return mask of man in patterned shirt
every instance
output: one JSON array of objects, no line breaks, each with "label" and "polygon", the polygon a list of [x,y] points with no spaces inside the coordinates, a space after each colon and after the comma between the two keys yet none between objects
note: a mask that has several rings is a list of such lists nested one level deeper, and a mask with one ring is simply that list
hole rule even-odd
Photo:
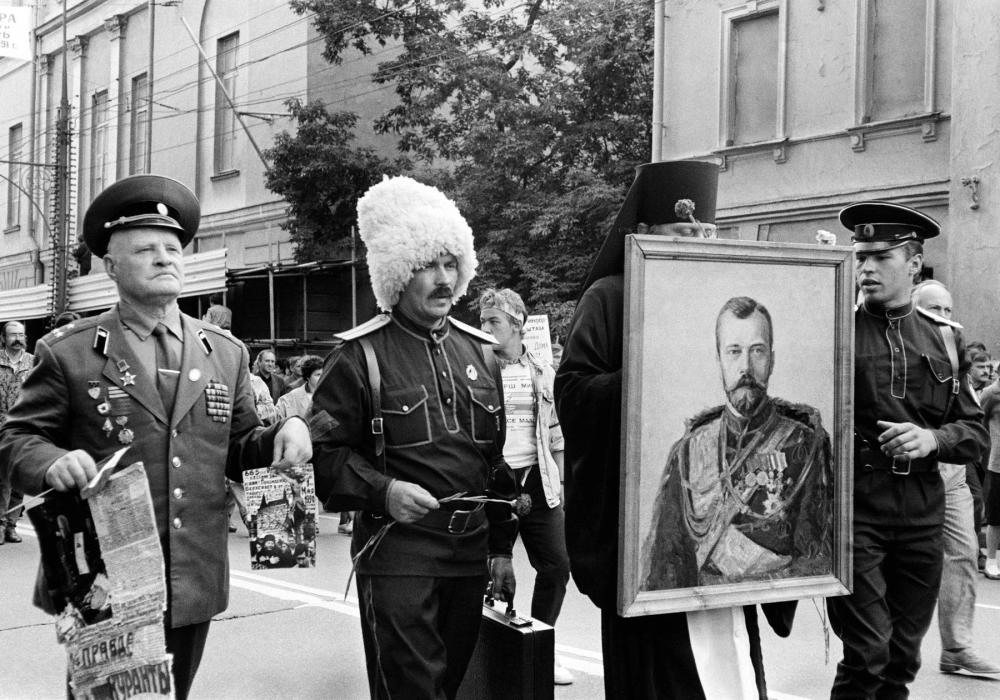
[{"label": "man in patterned shirt", "polygon": [[[3,325],[0,337],[0,427],[6,420],[7,414],[18,398],[24,378],[34,364],[34,356],[26,351],[27,338],[24,325],[16,321],[9,321]],[[21,512],[22,494],[12,489],[9,477],[0,464],[0,546],[6,542],[19,543],[23,540],[16,531],[16,524]]]}]

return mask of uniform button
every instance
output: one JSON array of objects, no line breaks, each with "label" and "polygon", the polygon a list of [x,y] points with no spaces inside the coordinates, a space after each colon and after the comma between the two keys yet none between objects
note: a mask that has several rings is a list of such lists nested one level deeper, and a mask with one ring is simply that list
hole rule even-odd
[{"label": "uniform button", "polygon": [[445,404],[447,405],[451,405],[452,401],[452,399],[450,398],[446,398],[445,400]]},{"label": "uniform button", "polygon": [[409,409],[408,405],[403,405],[402,408],[403,411],[408,411]]},{"label": "uniform button", "polygon": [[442,377],[447,378],[447,376],[448,376],[446,371],[442,371],[441,374]]},{"label": "uniform button", "polygon": [[178,517],[173,519],[172,524],[173,528],[175,529],[179,529],[182,527],[182,523],[181,519]]},{"label": "uniform button", "polygon": [[172,458],[171,463],[174,468],[180,468],[180,467],[182,463],[181,459],[176,456]]},{"label": "uniform button", "polygon": [[179,500],[183,497],[184,493],[183,489],[178,487],[173,490],[173,494],[174,498]]},{"label": "uniform button", "polygon": [[171,436],[172,438],[176,438],[178,435],[179,434],[177,430],[175,429],[171,431]]},{"label": "uniform button", "polygon": [[897,353],[899,352],[899,348],[895,348],[894,346],[893,351]]},{"label": "uniform button", "polygon": [[491,411],[495,409],[494,408],[492,404],[491,404],[486,407]]}]

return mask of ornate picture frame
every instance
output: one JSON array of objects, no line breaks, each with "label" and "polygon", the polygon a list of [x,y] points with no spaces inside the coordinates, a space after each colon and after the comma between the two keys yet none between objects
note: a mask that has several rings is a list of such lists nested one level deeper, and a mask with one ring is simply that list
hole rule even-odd
[{"label": "ornate picture frame", "polygon": [[851,582],[853,379],[853,251],[847,247],[630,235],[626,239],[621,507],[619,529],[619,613],[625,617],[846,594]]}]

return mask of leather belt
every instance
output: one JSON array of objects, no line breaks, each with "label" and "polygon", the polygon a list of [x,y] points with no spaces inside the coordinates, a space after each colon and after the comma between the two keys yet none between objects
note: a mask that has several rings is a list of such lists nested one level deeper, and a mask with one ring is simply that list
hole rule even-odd
[{"label": "leather belt", "polygon": [[934,458],[928,457],[917,459],[889,457],[880,451],[864,446],[855,448],[855,469],[868,472],[879,471],[888,471],[897,476],[906,476],[917,473],[934,472],[938,470],[938,461]]},{"label": "leather belt", "polygon": [[464,532],[477,529],[485,522],[486,518],[484,506],[481,504],[470,510],[450,510],[442,509],[430,511],[421,519],[414,523],[430,529],[444,531],[450,534],[463,534]]}]

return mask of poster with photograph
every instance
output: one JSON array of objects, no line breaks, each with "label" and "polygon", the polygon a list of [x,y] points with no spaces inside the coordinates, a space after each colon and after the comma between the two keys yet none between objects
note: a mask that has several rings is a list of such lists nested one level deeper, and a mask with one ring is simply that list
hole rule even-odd
[{"label": "poster with photograph", "polygon": [[246,470],[243,475],[249,521],[251,569],[315,567],[316,558],[317,504],[313,466],[309,464],[296,465],[286,472],[268,468]]},{"label": "poster with photograph", "polygon": [[846,593],[850,582],[850,522],[852,410],[853,286],[850,248],[755,242],[681,240],[655,236],[630,236],[627,240],[622,506],[620,529],[619,611],[626,616],[702,609]]}]

